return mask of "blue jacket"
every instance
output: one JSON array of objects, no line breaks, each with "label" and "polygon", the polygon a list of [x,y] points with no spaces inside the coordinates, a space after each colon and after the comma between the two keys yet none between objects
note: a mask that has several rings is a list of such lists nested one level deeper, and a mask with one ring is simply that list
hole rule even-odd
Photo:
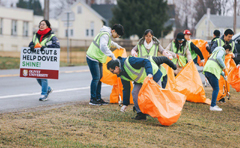
[{"label": "blue jacket", "polygon": [[[153,74],[153,72],[151,63],[148,59],[132,57],[129,57],[129,62],[132,67],[136,69],[141,69],[139,68],[145,67],[145,68],[147,75],[149,74]],[[131,90],[130,83],[132,82],[121,79],[123,86],[123,105],[129,105],[130,100],[130,88]],[[117,58],[120,60],[121,66],[121,71],[119,75],[117,76],[120,77],[122,75],[129,79],[130,79],[129,75],[126,72],[123,67],[125,62],[126,58]],[[162,74],[160,70],[158,70],[158,72],[154,75],[153,75],[153,79],[156,83],[157,82],[161,79]]]},{"label": "blue jacket", "polygon": [[[53,36],[50,41],[52,41],[52,44],[45,47],[52,48],[60,48],[60,44],[56,36]],[[49,32],[45,35],[44,35],[43,39],[47,38],[48,37],[50,36],[48,35],[54,34],[52,31],[52,30]],[[32,40],[29,45],[29,47],[33,46],[34,48],[35,45]],[[40,36],[37,32],[36,34],[37,37],[40,41],[41,34]]]}]

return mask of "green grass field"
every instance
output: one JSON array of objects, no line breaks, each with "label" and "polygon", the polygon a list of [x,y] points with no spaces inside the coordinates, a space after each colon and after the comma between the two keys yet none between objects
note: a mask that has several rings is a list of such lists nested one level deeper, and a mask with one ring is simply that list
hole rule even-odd
[{"label": "green grass field", "polygon": [[[130,119],[136,115],[132,110],[132,105],[128,107],[127,112],[123,113],[119,111],[120,107],[116,104],[112,104],[105,106],[91,106],[86,102],[81,102],[73,104],[49,107],[42,107],[22,112],[4,113],[0,114],[0,147],[240,147],[239,143],[240,135],[240,107],[239,94],[232,89],[231,90],[232,99],[219,106],[223,108],[223,112],[209,112],[209,105],[186,102],[178,122],[168,127],[162,126],[157,119],[150,117],[145,121],[137,121]],[[206,88],[207,97],[211,96],[211,87]]]}]

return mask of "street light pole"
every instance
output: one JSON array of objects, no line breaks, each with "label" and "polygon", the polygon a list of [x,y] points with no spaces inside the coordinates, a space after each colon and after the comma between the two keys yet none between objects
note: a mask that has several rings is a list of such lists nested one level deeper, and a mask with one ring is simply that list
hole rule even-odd
[{"label": "street light pole", "polygon": [[49,20],[49,0],[44,0],[44,18],[45,20]]}]

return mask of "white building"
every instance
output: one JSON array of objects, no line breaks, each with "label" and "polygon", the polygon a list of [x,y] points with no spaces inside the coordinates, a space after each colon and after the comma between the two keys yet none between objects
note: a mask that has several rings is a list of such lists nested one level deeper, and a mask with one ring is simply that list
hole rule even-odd
[{"label": "white building", "polygon": [[22,46],[28,46],[32,38],[33,27],[33,11],[31,10],[22,9],[18,8],[12,8],[0,7],[0,50],[12,51],[16,51],[20,50]]},{"label": "white building", "polygon": [[[58,37],[61,38],[66,38],[68,33],[69,34],[69,38],[74,39],[94,39],[94,38],[99,32],[102,27],[106,21],[106,20],[84,2],[82,1],[77,1],[76,3],[71,6],[69,10],[64,11],[59,17],[58,22],[59,22],[58,33]],[[67,31],[67,13],[69,13],[69,31]]]},{"label": "white building", "polygon": [[[57,37],[59,38],[61,47],[66,47],[67,45],[66,39],[68,33],[70,39],[77,40],[93,40],[104,24],[105,24],[106,20],[90,7],[82,0],[79,0],[71,6],[70,9],[64,12],[56,19],[50,19],[51,27]],[[34,33],[38,31],[39,23],[44,18],[41,16],[34,16],[32,10],[23,9],[19,8],[12,8],[0,7],[0,51],[20,51],[22,47],[28,46],[32,39]],[[67,13],[65,12],[70,12],[69,30],[67,32]],[[78,42],[76,41],[74,46],[80,46],[86,42]]]}]

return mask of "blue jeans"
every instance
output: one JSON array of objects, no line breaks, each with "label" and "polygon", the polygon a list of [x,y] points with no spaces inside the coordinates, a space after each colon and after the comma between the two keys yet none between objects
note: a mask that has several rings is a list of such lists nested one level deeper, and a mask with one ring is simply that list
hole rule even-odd
[{"label": "blue jeans", "polygon": [[87,57],[86,59],[92,76],[91,86],[90,87],[91,99],[96,99],[94,100],[101,99],[101,92],[102,82],[100,80],[102,77],[102,63],[97,62],[92,60]]},{"label": "blue jeans", "polygon": [[211,104],[212,107],[216,106],[216,102],[219,91],[219,82],[216,76],[211,73],[207,72],[205,72],[205,75],[213,89]]},{"label": "blue jeans", "polygon": [[47,95],[48,90],[52,89],[48,86],[48,80],[46,79],[37,79],[37,81],[42,88],[41,96],[42,95]]}]

